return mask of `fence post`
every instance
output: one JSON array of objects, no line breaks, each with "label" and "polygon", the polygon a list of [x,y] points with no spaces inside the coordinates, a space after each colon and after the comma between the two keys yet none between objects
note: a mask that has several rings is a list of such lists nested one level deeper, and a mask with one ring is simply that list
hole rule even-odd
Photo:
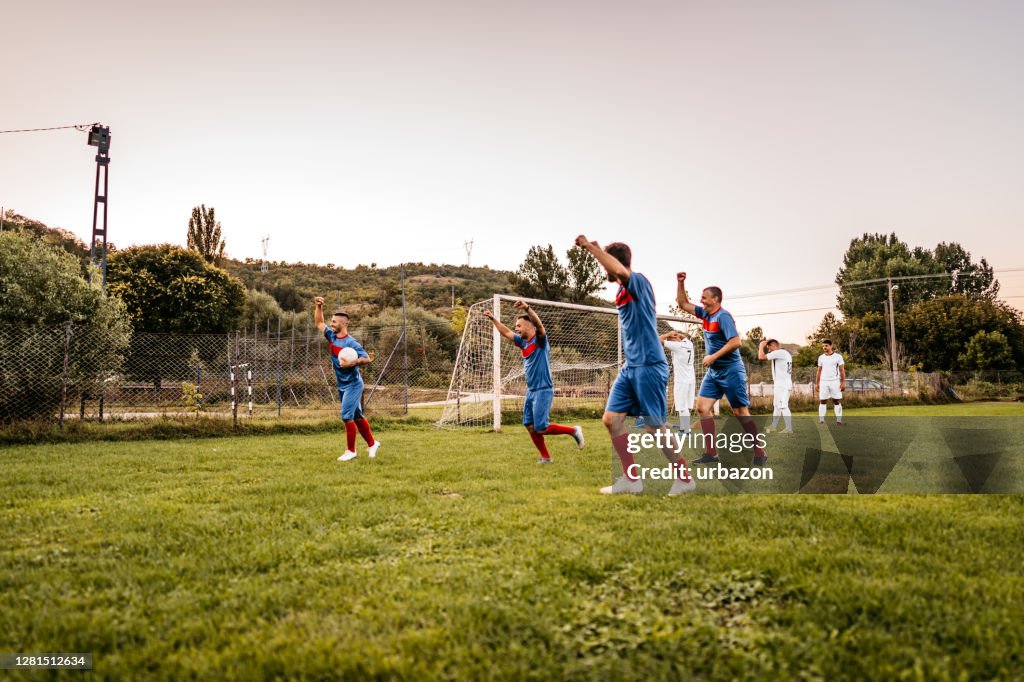
[{"label": "fence post", "polygon": [[65,415],[67,400],[67,389],[69,361],[69,350],[72,333],[72,323],[68,320],[65,329],[62,382],[62,391],[61,404],[59,424],[62,429],[65,421]]}]

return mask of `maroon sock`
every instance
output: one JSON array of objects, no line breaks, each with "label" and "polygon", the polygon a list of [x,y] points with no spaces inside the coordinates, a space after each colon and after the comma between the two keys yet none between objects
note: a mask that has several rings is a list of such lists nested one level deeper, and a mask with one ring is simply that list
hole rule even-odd
[{"label": "maroon sock", "polygon": [[345,423],[347,443],[347,450],[354,452],[356,448],[357,427],[353,421],[349,420],[344,422]]},{"label": "maroon sock", "polygon": [[531,439],[543,458],[550,459],[550,454],[547,448],[543,435],[536,432],[530,432]]},{"label": "maroon sock", "polygon": [[574,427],[551,423],[545,431],[545,433],[549,435],[573,435],[575,431]]},{"label": "maroon sock", "polygon": [[717,456],[717,449],[715,443],[715,422],[713,417],[702,417],[700,421],[702,431],[705,436],[710,435],[710,446],[708,443],[706,438],[705,440],[705,453],[713,456]]},{"label": "maroon sock", "polygon": [[741,417],[740,419],[744,431],[754,437],[754,448],[755,456],[760,457],[764,457],[765,453],[764,449],[757,445],[757,440],[758,430],[756,422],[750,417]]},{"label": "maroon sock", "polygon": [[356,419],[354,423],[360,435],[362,435],[368,446],[372,446],[376,443],[372,433],[368,422],[365,418],[361,417]]},{"label": "maroon sock", "polygon": [[612,438],[613,447],[620,460],[623,472],[631,480],[636,480],[636,477],[629,474],[629,467],[635,463],[634,456],[628,452],[628,434],[624,434]]}]

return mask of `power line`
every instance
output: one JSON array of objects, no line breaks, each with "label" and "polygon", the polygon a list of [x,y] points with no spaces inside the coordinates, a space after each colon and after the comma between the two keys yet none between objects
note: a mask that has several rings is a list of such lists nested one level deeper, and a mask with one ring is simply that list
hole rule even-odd
[{"label": "power line", "polygon": [[16,133],[49,131],[67,129],[74,129],[80,132],[87,132],[93,125],[98,125],[98,121],[93,123],[79,124],[39,128],[23,129],[1,130],[0,134]]},{"label": "power line", "polygon": [[[879,278],[846,282],[841,285],[837,284],[819,285],[782,290],[728,296],[730,300],[746,299],[800,293],[807,293],[838,288],[844,289],[878,285],[891,281],[895,282],[900,281],[927,279],[961,277],[974,277],[983,276],[984,273],[956,273],[945,272],[931,274],[896,276],[889,278]],[[993,270],[993,276],[1011,273],[1024,272],[1024,268],[1011,268],[1007,269]]]}]

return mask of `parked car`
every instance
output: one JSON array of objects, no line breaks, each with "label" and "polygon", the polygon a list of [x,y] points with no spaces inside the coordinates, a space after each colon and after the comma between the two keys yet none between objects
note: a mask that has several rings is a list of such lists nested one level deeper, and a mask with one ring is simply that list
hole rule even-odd
[{"label": "parked car", "polygon": [[856,379],[847,379],[846,384],[847,391],[852,391],[856,392],[865,391],[888,391],[889,387],[874,379],[860,378]]}]

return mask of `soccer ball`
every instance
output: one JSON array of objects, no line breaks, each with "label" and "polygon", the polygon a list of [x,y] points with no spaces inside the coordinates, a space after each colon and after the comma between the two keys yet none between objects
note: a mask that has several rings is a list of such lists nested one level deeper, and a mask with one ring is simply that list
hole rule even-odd
[{"label": "soccer ball", "polygon": [[357,352],[352,348],[348,347],[344,347],[339,351],[338,356],[339,362],[350,361],[354,361],[358,356]]}]

